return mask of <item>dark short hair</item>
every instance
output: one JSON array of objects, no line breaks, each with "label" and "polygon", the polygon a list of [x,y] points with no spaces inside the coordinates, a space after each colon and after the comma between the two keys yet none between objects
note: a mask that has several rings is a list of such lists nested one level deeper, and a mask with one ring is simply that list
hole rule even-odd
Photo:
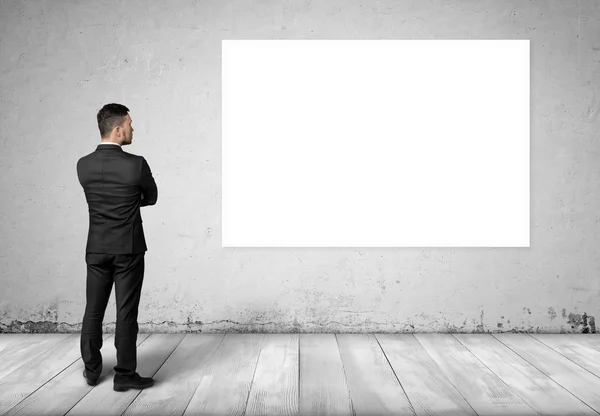
[{"label": "dark short hair", "polygon": [[98,112],[97,117],[98,126],[101,134],[101,138],[105,138],[109,137],[113,129],[118,126],[123,126],[126,116],[129,110],[126,106],[120,104],[113,103],[107,104]]}]

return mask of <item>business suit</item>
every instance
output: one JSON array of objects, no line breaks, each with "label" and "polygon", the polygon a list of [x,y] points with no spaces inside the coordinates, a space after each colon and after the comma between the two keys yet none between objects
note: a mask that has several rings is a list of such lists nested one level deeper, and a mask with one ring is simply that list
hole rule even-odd
[{"label": "business suit", "polygon": [[137,362],[136,347],[138,328],[137,318],[144,272],[144,258],[147,247],[143,230],[140,207],[154,205],[158,198],[158,190],[147,162],[143,157],[124,152],[118,143],[102,142],[94,152],[79,159],[77,163],[77,175],[85,194],[89,213],[89,227],[86,249],[87,276],[86,285],[86,307],[81,330],[81,352],[88,378],[97,380],[102,370],[102,323],[113,283],[115,287],[117,314],[115,345],[117,352],[117,364],[114,369],[117,375],[130,375],[135,373]]}]

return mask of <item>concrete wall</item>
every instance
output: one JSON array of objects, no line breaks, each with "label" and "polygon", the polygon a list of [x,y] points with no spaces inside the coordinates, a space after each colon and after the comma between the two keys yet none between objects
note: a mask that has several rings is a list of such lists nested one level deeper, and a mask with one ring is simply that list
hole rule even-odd
[{"label": "concrete wall", "polygon": [[[75,171],[77,159],[93,151],[100,140],[95,115],[104,104],[117,101],[131,108],[136,140],[123,150],[147,157],[160,190],[159,204],[142,210],[149,249],[139,317],[141,332],[219,331],[300,332],[505,332],[596,332],[594,318],[599,316],[600,260],[600,2],[592,0],[474,1],[271,0],[197,1],[7,1],[0,2],[0,140],[1,242],[0,331],[78,332],[85,308],[85,245],[88,227],[87,205]],[[531,249],[221,249],[220,47],[222,39],[531,39]],[[105,317],[106,331],[114,330],[115,310],[114,291]]]}]

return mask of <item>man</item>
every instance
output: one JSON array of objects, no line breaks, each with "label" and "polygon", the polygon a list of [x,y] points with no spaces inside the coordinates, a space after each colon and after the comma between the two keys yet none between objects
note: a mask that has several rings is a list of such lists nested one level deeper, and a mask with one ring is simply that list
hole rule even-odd
[{"label": "man", "polygon": [[85,367],[83,374],[89,385],[96,385],[102,370],[102,323],[114,280],[117,312],[115,343],[117,354],[113,389],[117,391],[125,391],[131,388],[141,389],[153,386],[153,379],[141,377],[136,371],[137,363],[136,349],[138,328],[137,317],[144,272],[144,257],[147,250],[143,229],[140,208],[157,203],[158,191],[149,166],[144,157],[124,152],[122,146],[131,145],[134,131],[128,107],[118,104],[107,104],[96,114],[101,136],[101,142],[94,152],[81,158],[77,163],[77,176],[84,191],[89,210],[89,230],[86,249],[87,279],[86,284],[86,304],[81,333],[81,352]]}]

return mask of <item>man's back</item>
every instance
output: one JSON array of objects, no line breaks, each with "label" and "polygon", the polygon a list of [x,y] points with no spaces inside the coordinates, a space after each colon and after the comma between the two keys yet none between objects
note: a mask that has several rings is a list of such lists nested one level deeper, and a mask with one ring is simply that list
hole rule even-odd
[{"label": "man's back", "polygon": [[95,152],[81,158],[77,163],[77,173],[79,181],[84,190],[89,210],[89,229],[86,252],[109,254],[124,254],[139,253],[148,251],[143,230],[140,207],[155,204],[158,197],[158,190],[146,160],[141,156],[124,152],[120,145],[108,144],[99,144]]}]

